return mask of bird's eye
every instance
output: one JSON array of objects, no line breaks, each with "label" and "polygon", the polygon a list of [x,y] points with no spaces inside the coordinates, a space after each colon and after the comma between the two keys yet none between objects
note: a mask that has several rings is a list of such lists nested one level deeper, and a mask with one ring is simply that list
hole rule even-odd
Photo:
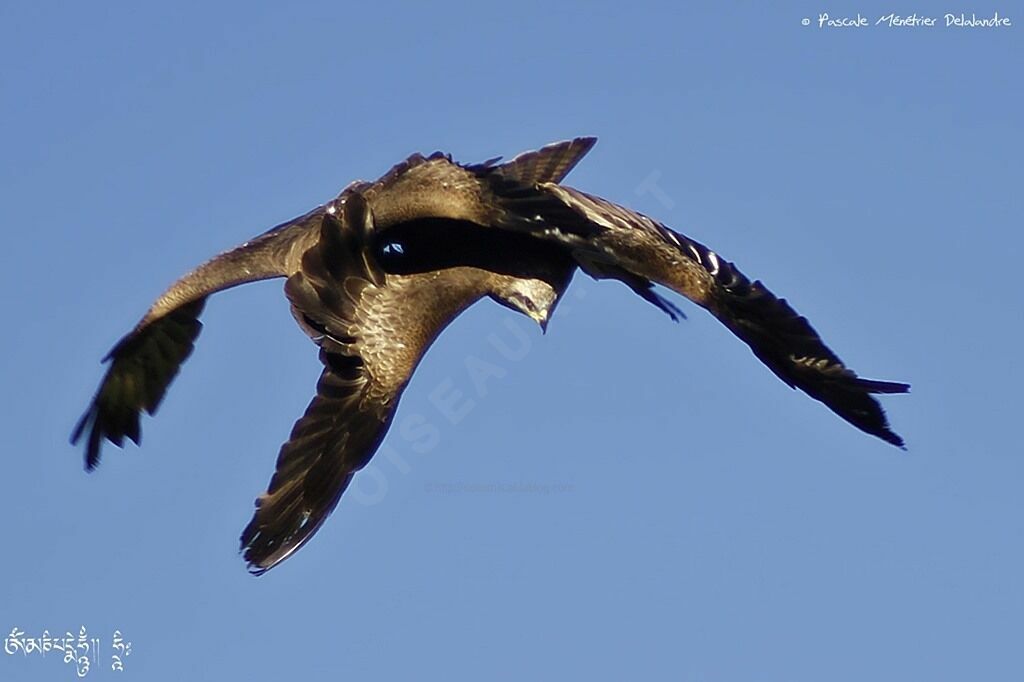
[{"label": "bird's eye", "polygon": [[396,242],[389,242],[383,246],[382,253],[386,255],[400,255],[404,254],[404,250],[402,245]]},{"label": "bird's eye", "polygon": [[517,294],[513,298],[525,309],[533,313],[538,312],[535,304],[533,300],[525,296]]}]

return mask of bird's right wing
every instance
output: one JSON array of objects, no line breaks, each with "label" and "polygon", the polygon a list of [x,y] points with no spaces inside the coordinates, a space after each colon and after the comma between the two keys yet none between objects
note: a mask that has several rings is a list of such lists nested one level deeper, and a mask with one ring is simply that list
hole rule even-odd
[{"label": "bird's right wing", "polygon": [[120,446],[126,436],[137,444],[140,440],[139,418],[142,411],[153,414],[158,407],[169,385],[191,352],[202,325],[198,320],[209,294],[247,282],[289,275],[306,247],[325,209],[321,207],[298,218],[278,226],[249,242],[217,256],[174,283],[154,304],[133,330],[122,338],[104,358],[110,365],[88,408],[77,424],[71,436],[72,443],[77,443],[87,432],[85,466],[90,470],[98,465],[103,439]]},{"label": "bird's right wing", "polygon": [[621,279],[661,308],[668,304],[650,290],[650,282],[662,284],[707,309],[749,346],[755,355],[786,384],[800,389],[861,430],[902,448],[903,440],[891,430],[883,410],[871,394],[900,393],[909,391],[909,384],[864,379],[847,367],[823,341],[807,320],[758,281],[750,281],[737,267],[710,249],[648,217],[607,200],[565,186],[549,184],[541,188],[576,213],[576,220],[566,220],[564,214],[558,215],[553,237],[572,247],[583,268],[591,274]]},{"label": "bird's right wing", "polygon": [[386,274],[379,267],[366,243],[374,226],[362,195],[351,191],[338,200],[340,215],[324,214],[318,243],[304,254],[299,270],[288,279],[285,289],[297,320],[319,346],[323,369],[314,398],[280,450],[275,471],[267,491],[256,500],[256,513],[240,537],[243,555],[252,573],[263,573],[287,558],[309,540],[332,512],[355,473],[368,463],[386,433],[402,392],[424,352],[440,332],[459,313],[485,294],[485,281],[464,276],[467,269],[457,268],[407,275]]}]

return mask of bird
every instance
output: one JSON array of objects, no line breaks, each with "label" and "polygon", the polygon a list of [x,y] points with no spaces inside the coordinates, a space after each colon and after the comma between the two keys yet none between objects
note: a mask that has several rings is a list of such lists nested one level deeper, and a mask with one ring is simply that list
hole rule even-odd
[{"label": "bird", "polygon": [[752,349],[753,354],[789,387],[802,390],[855,427],[900,448],[905,448],[873,394],[907,393],[909,384],[862,378],[844,364],[794,308],[711,249],[634,210],[563,184],[564,178],[594,146],[596,137],[578,137],[519,154],[505,163],[500,157],[466,165],[443,153],[412,154],[375,181],[352,181],[332,200],[204,263],[172,284],[103,359],[110,363],[92,400],[70,435],[73,445],[84,439],[86,470],[97,467],[104,439],[120,447],[126,438],[140,444],[140,413],[154,414],[198,337],[205,301],[215,292],[257,280],[285,278],[284,292],[296,322],[317,346],[322,369],[314,397],[279,451],[273,475],[240,539],[240,550],[250,572],[259,575],[284,561],[312,538],[338,504],[354,475],[366,466],[384,438],[403,391],[424,354],[447,324],[476,302],[486,297],[532,319],[544,330],[577,270],[597,280],[616,279],[676,321],[685,314],[654,287],[659,284],[706,309]]}]

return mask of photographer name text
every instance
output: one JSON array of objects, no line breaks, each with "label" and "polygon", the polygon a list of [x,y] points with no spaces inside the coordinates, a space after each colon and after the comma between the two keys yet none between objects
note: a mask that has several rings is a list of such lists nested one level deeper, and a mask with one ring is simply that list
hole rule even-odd
[{"label": "photographer name text", "polygon": [[805,26],[815,25],[819,29],[869,28],[873,26],[879,26],[887,28],[940,28],[985,29],[1008,28],[1013,26],[1011,19],[1002,15],[998,12],[980,17],[973,13],[946,13],[940,16],[933,16],[918,14],[903,15],[892,13],[881,15],[873,20],[859,13],[854,16],[833,16],[828,13],[823,12],[818,14],[816,19],[805,18],[800,22]]}]

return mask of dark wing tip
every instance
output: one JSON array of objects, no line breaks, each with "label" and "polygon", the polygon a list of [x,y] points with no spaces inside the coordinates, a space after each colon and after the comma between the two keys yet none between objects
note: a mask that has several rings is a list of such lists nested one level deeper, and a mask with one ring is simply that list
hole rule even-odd
[{"label": "dark wing tip", "polygon": [[97,408],[94,402],[85,412],[78,421],[70,437],[71,445],[77,445],[87,428],[90,428],[90,436],[86,445],[86,450],[84,462],[84,469],[88,472],[93,471],[98,465],[100,457],[100,436],[95,424]]},{"label": "dark wing tip", "polygon": [[857,383],[862,389],[870,393],[883,394],[901,394],[910,392],[910,384],[899,382],[882,381],[858,378]]},{"label": "dark wing tip", "polygon": [[905,393],[909,385],[892,382],[884,382],[858,378],[848,370],[835,377],[829,373],[815,374],[801,371],[802,376],[796,381],[796,385],[812,397],[822,402],[839,416],[860,430],[877,437],[901,449],[905,449],[905,442],[900,436],[891,430],[887,417],[879,402],[872,397],[871,393]]},{"label": "dark wing tip", "polygon": [[[355,472],[345,470],[327,453],[315,448],[310,451],[300,452],[309,443],[301,443],[299,450],[291,447],[297,444],[291,440],[281,451],[293,450],[287,457],[300,457],[295,471],[290,471],[291,480],[284,481],[280,478],[281,470],[276,473],[271,483],[271,491],[277,485],[287,488],[278,494],[272,492],[257,498],[255,514],[240,536],[240,550],[249,572],[256,576],[262,575],[294,554],[314,536],[333,511]],[[311,457],[313,462],[310,470],[303,470],[303,464],[307,465]]]},{"label": "dark wing tip", "polygon": [[784,298],[778,298],[759,281],[752,282],[731,263],[721,258],[702,245],[681,235],[676,235],[676,241],[686,245],[686,252],[713,276],[717,289],[712,311],[738,336],[749,345],[756,356],[774,373],[787,384],[800,389],[821,402],[842,418],[859,429],[898,447],[904,448],[904,440],[890,429],[887,418],[880,404],[871,394],[909,393],[910,384],[861,378],[848,368],[824,342],[806,319],[795,311]]},{"label": "dark wing tip", "polygon": [[873,434],[885,441],[895,446],[904,451],[907,450],[904,439],[888,428],[886,428],[879,433]]},{"label": "dark wing tip", "polygon": [[859,406],[858,413],[858,421],[849,418],[841,411],[831,404],[825,403],[841,416],[868,433],[874,435],[891,444],[906,451],[905,442],[901,437],[890,429],[886,415],[877,400],[873,398],[868,394],[904,394],[910,392],[910,384],[899,382],[882,381],[855,377],[850,383],[850,389],[861,393],[861,400],[864,406]]},{"label": "dark wing tip", "polygon": [[270,537],[266,527],[267,524],[260,512],[262,498],[257,498],[255,502],[256,513],[242,532],[239,539],[240,543],[239,551],[243,556],[248,571],[253,575],[257,576],[262,575],[282,561],[289,554],[297,548],[288,542],[290,536],[284,541]]},{"label": "dark wing tip", "polygon": [[904,439],[890,429],[887,423],[885,423],[876,431],[869,432],[887,442],[905,451],[906,448]]},{"label": "dark wing tip", "polygon": [[94,409],[91,405],[77,422],[70,436],[69,441],[71,445],[76,445],[80,439],[88,422],[94,418]]},{"label": "dark wing tip", "polygon": [[104,439],[120,447],[126,436],[136,444],[140,443],[140,416],[142,411],[153,414],[162,400],[170,383],[177,374],[181,364],[191,353],[202,325],[197,319],[205,302],[205,298],[187,304],[128,334],[107,355],[105,360],[111,363],[88,407],[73,429],[70,440],[75,446],[86,434],[85,470],[92,471],[100,463],[102,443]]}]

